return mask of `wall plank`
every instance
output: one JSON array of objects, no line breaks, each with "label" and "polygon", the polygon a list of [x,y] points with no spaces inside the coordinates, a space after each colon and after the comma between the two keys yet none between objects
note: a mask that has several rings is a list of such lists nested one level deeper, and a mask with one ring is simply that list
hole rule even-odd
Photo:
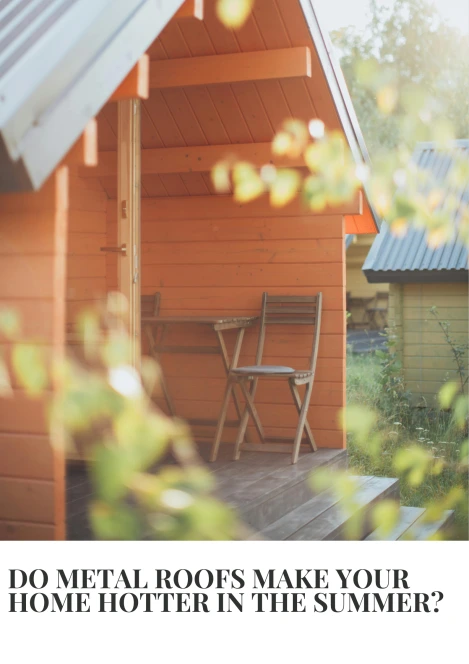
[{"label": "wall plank", "polygon": [[[338,412],[345,402],[345,302],[344,223],[341,216],[305,215],[299,206],[274,212],[263,203],[247,208],[234,205],[230,198],[218,197],[208,205],[193,200],[148,199],[142,202],[142,294],[161,293],[161,312],[175,315],[213,313],[228,315],[255,315],[259,313],[263,290],[275,294],[311,294],[321,290],[324,298],[323,323],[315,385],[310,410],[311,425],[316,427],[319,447],[343,447],[346,441],[338,423]],[[217,418],[225,381],[221,358],[213,355],[166,354],[161,357],[162,368],[180,415],[190,418]],[[287,384],[270,380],[267,385],[261,384],[257,397],[264,425],[271,435],[293,437],[297,416]],[[268,330],[264,362],[303,368],[307,366],[312,340],[301,326],[279,326]],[[175,327],[168,329],[165,343],[172,345],[217,345],[213,331],[195,326]],[[240,364],[253,364],[257,340],[257,328],[246,331]],[[107,290],[117,287],[117,258],[107,256]],[[115,202],[107,213],[107,242],[112,245],[116,239]],[[195,438],[213,437],[213,429],[195,427]],[[236,336],[228,332],[225,336],[230,353]],[[230,441],[234,432],[227,427],[223,441]]]},{"label": "wall plank", "polygon": [[[0,214],[2,269],[6,277],[0,281],[0,305],[6,304],[16,310],[22,321],[22,339],[40,341],[57,360],[64,356],[65,318],[65,279],[68,208],[68,169],[60,166],[39,192],[0,196]],[[51,389],[38,399],[31,399],[22,390],[14,389],[12,395],[0,398],[0,539],[63,539],[65,535],[64,456],[60,448],[60,432],[53,432],[57,439],[51,443],[46,410],[55,386],[52,379]]]}]

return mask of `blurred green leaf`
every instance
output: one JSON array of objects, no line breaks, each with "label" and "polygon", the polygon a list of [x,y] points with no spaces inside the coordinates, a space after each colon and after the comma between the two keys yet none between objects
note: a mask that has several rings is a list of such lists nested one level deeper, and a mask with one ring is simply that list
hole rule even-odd
[{"label": "blurred green leaf", "polygon": [[378,530],[377,536],[380,538],[385,539],[392,531],[398,523],[400,504],[394,500],[383,500],[374,507],[372,513],[372,520],[373,528]]},{"label": "blurred green leaf", "polygon": [[141,539],[143,534],[141,521],[139,515],[132,507],[121,504],[114,506],[104,502],[95,501],[91,506],[90,513],[90,519],[92,527],[99,539],[108,540],[125,540],[129,541]]},{"label": "blurred green leaf", "polygon": [[21,329],[20,320],[19,316],[14,309],[3,306],[0,309],[0,333],[9,339],[13,340],[17,338],[19,334]]},{"label": "blurred green leaf", "polygon": [[37,345],[29,344],[17,344],[13,347],[12,354],[12,365],[18,380],[22,386],[30,396],[35,397],[40,396],[49,384],[48,373],[43,349]]},{"label": "blurred green leaf", "polygon": [[278,169],[276,173],[275,179],[270,188],[270,202],[273,207],[280,207],[285,205],[295,198],[299,189],[301,181],[300,174],[295,169]]},{"label": "blurred green leaf", "polygon": [[455,382],[446,382],[441,388],[438,394],[438,398],[440,405],[444,410],[450,408],[453,402],[456,395],[459,391],[459,385]]},{"label": "blurred green leaf", "polygon": [[109,504],[114,503],[121,499],[129,493],[129,487],[134,471],[134,469],[129,462],[129,456],[113,444],[95,444],[92,449],[92,477],[95,490],[98,499]]}]

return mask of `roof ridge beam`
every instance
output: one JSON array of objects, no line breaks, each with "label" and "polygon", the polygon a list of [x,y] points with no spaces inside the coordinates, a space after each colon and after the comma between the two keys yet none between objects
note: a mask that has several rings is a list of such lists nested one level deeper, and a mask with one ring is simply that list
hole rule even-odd
[{"label": "roof ridge beam", "polygon": [[283,49],[204,56],[153,61],[150,70],[150,88],[155,89],[211,85],[262,80],[302,77],[312,77],[311,52],[308,47],[292,47]]}]

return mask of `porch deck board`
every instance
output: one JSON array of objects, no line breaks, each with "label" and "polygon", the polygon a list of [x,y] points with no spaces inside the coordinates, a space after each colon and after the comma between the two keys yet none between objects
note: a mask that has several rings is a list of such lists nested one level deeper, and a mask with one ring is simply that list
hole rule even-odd
[{"label": "porch deck board", "polygon": [[[291,465],[290,456],[273,453],[260,454],[253,452],[243,453],[239,461],[232,461],[233,446],[227,445],[221,448],[219,459],[207,467],[215,474],[217,485],[216,494],[240,513],[249,526],[255,530],[260,530],[312,496],[308,481],[310,474],[319,468],[326,467],[332,464],[342,466],[346,464],[347,455],[344,450],[323,449],[316,452],[303,454],[296,465]],[[67,539],[93,539],[88,516],[88,508],[93,496],[92,485],[85,466],[72,464],[67,470]],[[198,449],[202,458],[207,459],[210,449],[209,445],[199,444]]]}]

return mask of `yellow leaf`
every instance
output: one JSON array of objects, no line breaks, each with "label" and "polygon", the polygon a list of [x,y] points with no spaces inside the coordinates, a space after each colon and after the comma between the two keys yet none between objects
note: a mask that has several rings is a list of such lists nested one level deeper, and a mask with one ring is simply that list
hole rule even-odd
[{"label": "yellow leaf", "polygon": [[290,133],[285,131],[281,131],[276,134],[273,140],[272,145],[272,153],[276,155],[285,155],[289,154],[293,142],[293,138]]},{"label": "yellow leaf", "polygon": [[428,196],[427,201],[428,207],[432,210],[434,209],[441,204],[444,198],[444,194],[442,190],[432,190]]},{"label": "yellow leaf", "polygon": [[215,190],[219,193],[228,193],[231,187],[230,178],[230,170],[229,165],[225,160],[220,162],[216,163],[211,172],[211,177]]},{"label": "yellow leaf", "polygon": [[254,0],[218,0],[216,7],[216,11],[219,19],[226,27],[236,29],[241,27],[245,23],[251,12],[253,6]]},{"label": "yellow leaf", "polygon": [[275,180],[271,186],[270,193],[270,201],[272,206],[277,207],[283,206],[290,202],[296,195],[299,189],[301,180],[300,175],[295,169],[282,169],[277,171]]},{"label": "yellow leaf", "polygon": [[387,115],[393,112],[396,106],[398,99],[398,93],[396,88],[392,85],[386,85],[379,90],[377,94],[377,104],[379,109],[382,113]]},{"label": "yellow leaf", "polygon": [[239,202],[248,202],[257,198],[265,191],[265,186],[258,172],[252,165],[246,162],[238,162],[233,169],[234,199]]},{"label": "yellow leaf", "polygon": [[440,227],[430,230],[427,235],[427,243],[430,248],[435,249],[439,247],[447,241],[451,235],[451,229],[447,226],[440,226]]},{"label": "yellow leaf", "polygon": [[390,228],[392,234],[396,237],[403,237],[406,235],[408,228],[408,224],[406,218],[400,217],[393,221]]}]

